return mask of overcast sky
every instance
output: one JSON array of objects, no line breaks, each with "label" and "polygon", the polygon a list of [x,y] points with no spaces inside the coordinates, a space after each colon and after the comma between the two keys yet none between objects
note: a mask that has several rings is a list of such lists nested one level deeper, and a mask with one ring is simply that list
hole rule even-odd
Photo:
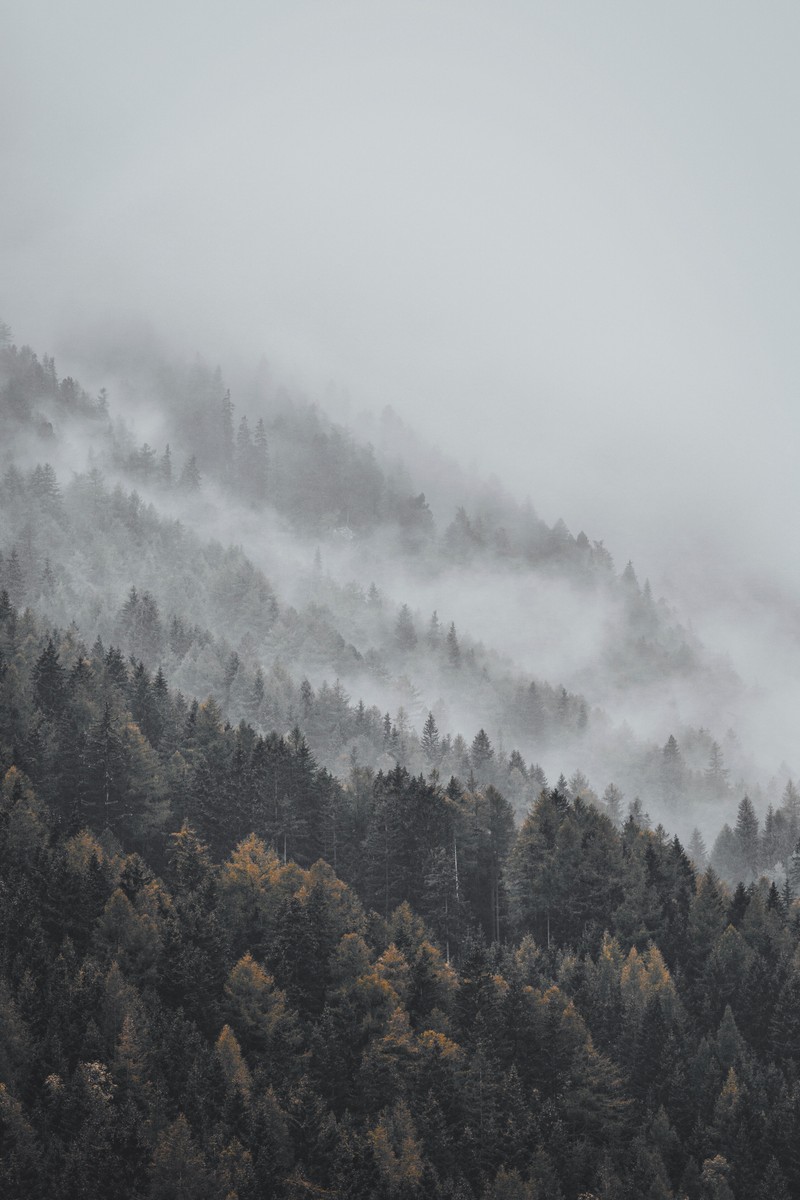
[{"label": "overcast sky", "polygon": [[115,0],[6,3],[0,40],[0,313],[19,339],[62,355],[84,325],[117,313],[151,318],[181,347],[224,364],[235,353],[266,356],[316,386],[332,378],[365,407],[392,404],[408,421],[532,500],[540,515],[607,541],[621,566],[629,556],[657,580],[685,563],[723,575],[728,557],[758,566],[796,557],[800,163],[798,154],[800,7],[790,3],[683,2],[424,3]]}]

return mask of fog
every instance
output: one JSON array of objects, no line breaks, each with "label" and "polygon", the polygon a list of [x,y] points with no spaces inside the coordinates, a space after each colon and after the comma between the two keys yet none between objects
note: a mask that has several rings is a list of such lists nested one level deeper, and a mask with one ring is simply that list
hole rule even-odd
[{"label": "fog", "polygon": [[[16,335],[86,380],[88,362],[132,324],[152,329],[180,355],[201,354],[231,373],[266,353],[275,375],[342,409],[357,434],[387,405],[443,451],[532,501],[542,518],[606,541],[620,570],[629,558],[672,601],[712,650],[729,656],[745,683],[747,701],[714,702],[714,718],[746,728],[768,761],[792,760],[800,658],[800,571],[792,522],[798,499],[798,312],[800,166],[791,150],[800,89],[794,54],[800,22],[796,6],[777,3],[760,12],[746,4],[487,4],[241,3],[104,5],[92,0],[61,6],[34,1],[6,13],[0,56],[2,191],[0,198],[0,314]],[[577,682],[605,615],[572,610],[572,597],[510,592],[502,601],[477,582],[450,590],[459,608],[446,614],[540,674]],[[393,595],[423,610],[443,606],[433,587],[386,579]],[[659,719],[701,719],[696,703],[653,696]],[[536,613],[560,616],[538,638]],[[152,413],[128,414],[146,437]]]}]

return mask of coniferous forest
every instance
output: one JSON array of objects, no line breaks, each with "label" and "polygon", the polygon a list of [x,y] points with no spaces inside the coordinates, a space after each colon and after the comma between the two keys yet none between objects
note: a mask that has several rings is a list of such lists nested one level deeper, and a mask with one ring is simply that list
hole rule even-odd
[{"label": "coniferous forest", "polygon": [[[152,352],[108,369],[108,387],[92,393],[0,327],[0,1191],[12,1200],[118,1197],[134,1200],[294,1200],[301,1197],[474,1200],[785,1200],[800,1194],[800,793],[785,763],[766,774],[736,730],[686,722],[670,728],[654,706],[653,737],[642,737],[624,720],[625,702],[646,706],[661,689],[703,692],[712,719],[743,686],[629,563],[620,570],[602,541],[541,520],[534,511],[424,446],[389,412],[363,440],[260,366],[237,396],[218,370]],[[553,597],[552,620],[566,599],[596,633],[581,662],[554,677],[552,658],[532,673],[501,641],[502,611],[473,630],[460,616],[459,595],[470,578],[487,593]],[[140,440],[135,399],[146,394],[157,415],[158,445]]]}]

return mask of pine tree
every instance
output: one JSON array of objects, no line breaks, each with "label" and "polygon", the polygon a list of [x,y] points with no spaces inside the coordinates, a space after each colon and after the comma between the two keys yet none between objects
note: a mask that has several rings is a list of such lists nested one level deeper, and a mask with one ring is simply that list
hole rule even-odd
[{"label": "pine tree", "polygon": [[32,495],[47,509],[52,512],[57,512],[60,507],[61,495],[55,472],[50,463],[37,465],[31,475],[29,488]]},{"label": "pine tree", "polygon": [[621,578],[624,585],[638,596],[639,592],[639,587],[638,582],[632,562],[629,560],[622,574]]},{"label": "pine tree", "polygon": [[104,660],[104,667],[106,678],[113,687],[124,690],[128,683],[128,673],[124,658],[117,647],[110,646]]},{"label": "pine tree", "polygon": [[682,792],[685,770],[682,757],[676,740],[671,733],[662,751],[661,776],[661,783],[664,802],[670,806],[674,806],[678,801]]},{"label": "pine tree", "polygon": [[473,769],[481,776],[485,774],[494,756],[494,750],[491,742],[484,730],[480,729],[474,737],[470,751],[470,759]]},{"label": "pine tree", "polygon": [[706,846],[702,834],[699,829],[695,826],[687,848],[689,856],[698,871],[702,871],[706,868],[708,858]]},{"label": "pine tree", "polygon": [[754,1200],[791,1200],[791,1193],[785,1177],[776,1158],[773,1156],[768,1163],[766,1170],[755,1194]]},{"label": "pine tree", "polygon": [[50,557],[46,557],[41,574],[41,589],[44,596],[52,598],[57,582],[57,578],[49,558]]},{"label": "pine tree", "polygon": [[187,460],[182,470],[179,485],[182,491],[191,493],[197,491],[201,485],[201,476],[197,464],[195,455],[191,455]]},{"label": "pine tree", "polygon": [[4,578],[4,588],[7,592],[12,605],[16,608],[20,608],[25,597],[26,587],[26,578],[16,545],[13,545],[5,565]]},{"label": "pine tree", "polygon": [[439,760],[440,750],[440,741],[438,729],[432,712],[429,712],[423,730],[421,741],[421,747],[429,763],[435,764]]},{"label": "pine tree", "polygon": [[461,664],[461,653],[454,623],[452,621],[448,630],[446,641],[447,660],[450,667],[456,669],[460,668]]},{"label": "pine tree", "polygon": [[787,864],[787,881],[791,890],[793,895],[796,895],[800,889],[800,839],[799,839],[791,855]]},{"label": "pine tree", "polygon": [[151,1164],[149,1194],[152,1200],[209,1200],[214,1195],[213,1180],[207,1169],[204,1156],[196,1144],[185,1116],[182,1112],[158,1137]]},{"label": "pine tree", "polygon": [[688,922],[688,937],[682,952],[684,970],[691,983],[699,983],[707,961],[726,924],[726,917],[718,879],[712,868],[708,867],[698,882],[697,891],[691,903]]},{"label": "pine tree", "polygon": [[401,651],[406,652],[413,650],[417,644],[417,636],[410,610],[407,604],[403,604],[399,612],[395,628],[395,641]]},{"label": "pine tree", "polygon": [[167,443],[159,465],[159,476],[162,486],[168,489],[172,487],[173,475],[171,454],[169,442]]},{"label": "pine tree", "polygon": [[87,742],[87,783],[85,805],[87,817],[91,826],[99,831],[118,828],[123,817],[127,815],[124,811],[127,777],[127,758],[124,745],[108,702],[104,706],[102,716],[90,730]]},{"label": "pine tree", "polygon": [[432,649],[438,648],[442,637],[441,626],[435,609],[430,619],[426,635],[426,639],[428,646]]},{"label": "pine tree", "polygon": [[265,682],[263,672],[259,665],[255,672],[249,698],[247,704],[247,711],[250,720],[257,724],[260,722],[260,715],[261,709],[266,693]]},{"label": "pine tree", "polygon": [[231,401],[229,388],[225,393],[223,398],[221,416],[221,435],[220,448],[223,479],[228,480],[232,479],[234,460],[234,406]]},{"label": "pine tree", "polygon": [[49,638],[46,646],[37,660],[33,671],[34,694],[37,704],[49,716],[54,716],[60,711],[66,697],[66,685],[65,674],[52,638]]},{"label": "pine tree", "polygon": [[705,778],[710,789],[714,795],[721,796],[727,793],[729,786],[728,782],[729,772],[725,767],[721,748],[716,741],[712,741],[708,765],[705,771]]},{"label": "pine tree", "polygon": [[164,632],[157,603],[150,592],[144,592],[140,596],[133,585],[118,617],[118,630],[127,643],[128,650],[134,659],[153,664],[162,654],[164,642]]},{"label": "pine tree", "polygon": [[749,797],[745,795],[739,805],[735,830],[742,867],[748,877],[755,877],[759,864],[759,822]]},{"label": "pine tree", "polygon": [[619,829],[622,819],[622,802],[625,796],[615,784],[609,782],[603,794],[603,800],[606,806],[608,816],[614,827]]},{"label": "pine tree", "polygon": [[800,1064],[800,971],[796,966],[792,966],[777,998],[770,1023],[769,1034],[770,1047],[777,1061],[784,1063],[792,1062]]},{"label": "pine tree", "polygon": [[535,739],[540,737],[546,732],[546,714],[541,694],[533,680],[529,686],[522,702],[525,723],[530,734]]},{"label": "pine tree", "polygon": [[269,476],[269,460],[268,445],[265,425],[263,419],[259,419],[256,426],[254,438],[253,471],[253,498],[258,503],[263,503],[267,500]]},{"label": "pine tree", "polygon": [[253,482],[253,444],[246,415],[243,415],[240,420],[236,438],[236,446],[234,460],[234,480],[237,490],[246,496],[250,495]]},{"label": "pine tree", "polygon": [[785,815],[787,826],[787,840],[790,850],[794,847],[800,835],[800,791],[792,781],[788,779],[782,798],[780,811]]}]

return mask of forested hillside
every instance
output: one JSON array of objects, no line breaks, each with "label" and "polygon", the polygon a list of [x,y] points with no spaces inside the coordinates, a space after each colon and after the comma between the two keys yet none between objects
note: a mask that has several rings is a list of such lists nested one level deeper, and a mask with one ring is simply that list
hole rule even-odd
[{"label": "forested hillside", "polygon": [[[603,543],[542,522],[530,508],[456,470],[426,486],[417,465],[358,439],[262,371],[235,404],[220,372],[150,359],[109,369],[109,387],[94,396],[8,336],[0,352],[0,779],[0,1192],[12,1198],[102,1196],[237,1200],[310,1196],[536,1200],[781,1200],[800,1193],[800,904],[800,795],[787,764],[764,769],[736,733],[686,719],[666,726],[656,704],[648,733],[629,726],[625,700],[644,709],[661,688],[679,716],[684,695],[713,717],[743,686],[628,566],[618,573]],[[553,621],[512,654],[504,605],[513,591]],[[470,583],[496,607],[462,607]],[[572,631],[558,656],[559,613]],[[137,429],[147,394],[147,443]]]},{"label": "forested hillside", "polygon": [[[254,438],[245,412],[238,421],[220,372],[145,362],[117,384],[120,402],[159,404],[160,449],[136,441],[105,393],[93,402],[72,379],[58,382],[53,361],[8,346],[3,353],[7,469],[1,483],[4,524],[0,581],[17,605],[34,604],[48,619],[115,643],[183,691],[201,699],[213,691],[234,723],[245,716],[267,731],[301,724],[317,757],[341,776],[354,752],[363,766],[383,767],[387,724],[393,758],[414,772],[435,765],[442,775],[469,773],[471,741],[483,729],[493,748],[494,779],[521,815],[541,782],[540,773],[575,775],[578,787],[600,794],[612,783],[631,800],[646,793],[650,811],[689,833],[694,823],[714,832],[729,805],[726,779],[754,795],[765,780],[734,731],[707,722],[728,720],[741,687],[726,664],[714,661],[628,563],[619,576],[603,543],[571,536],[561,522],[551,529],[501,492],[459,475],[464,491],[438,519],[404,466],[357,442],[306,401],[262,382],[251,399]],[[418,751],[430,714],[441,736],[441,763]],[[666,753],[670,735],[679,742],[679,762]],[[538,768],[529,787],[524,764]]]},{"label": "forested hillside", "polygon": [[386,775],[355,770],[345,787],[316,765],[299,730],[286,739],[224,724],[214,700],[192,705],[110,647],[83,648],[70,634],[50,636],[2,597],[2,705],[2,931],[0,1132],[5,1196],[408,1196],[789,1197],[797,1190],[799,922],[791,884],[726,888],[710,867],[700,874],[677,840],[628,817],[621,826],[591,803],[545,788],[518,829],[500,792],[415,778],[399,765]]}]

